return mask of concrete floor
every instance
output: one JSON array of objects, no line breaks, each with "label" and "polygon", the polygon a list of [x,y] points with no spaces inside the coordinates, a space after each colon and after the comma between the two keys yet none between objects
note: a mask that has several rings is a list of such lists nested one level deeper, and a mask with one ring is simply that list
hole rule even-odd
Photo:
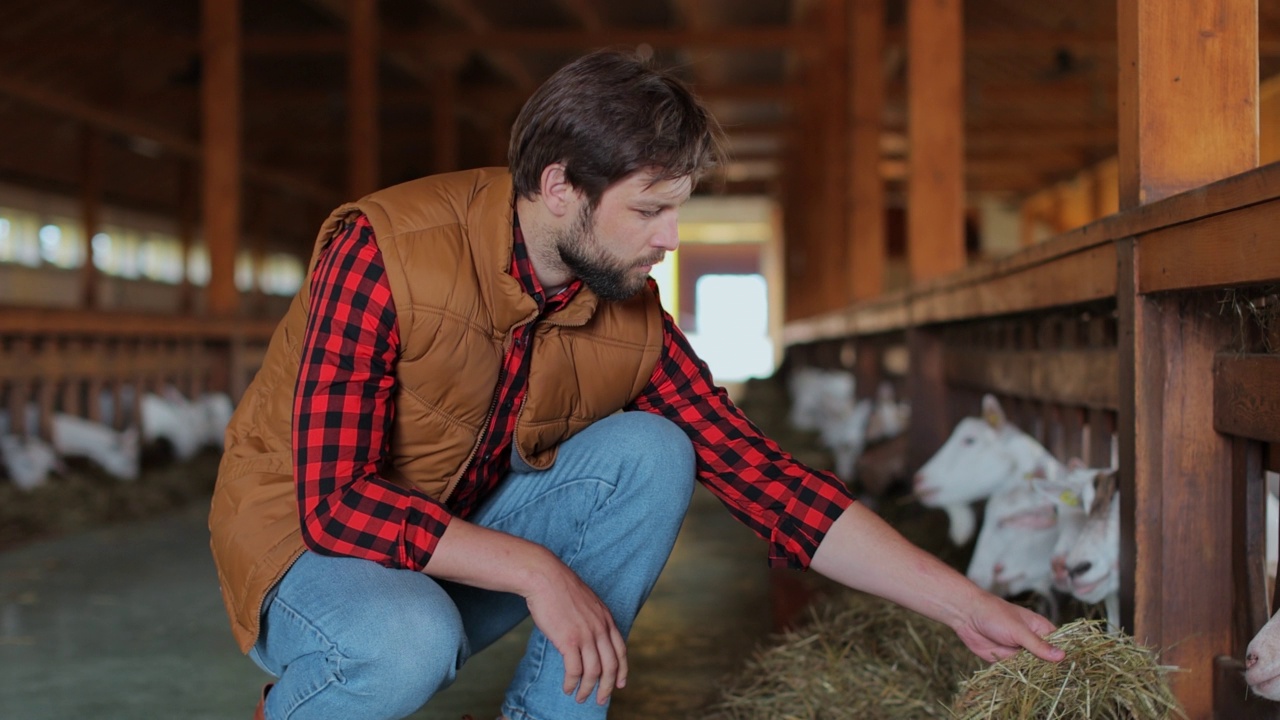
[{"label": "concrete floor", "polygon": [[[149,522],[113,527],[28,545],[0,555],[0,719],[31,720],[180,718],[190,720],[250,717],[261,684],[269,679],[235,648],[226,622],[209,553],[205,505],[201,504]],[[614,697],[613,720],[700,718],[716,696],[718,680],[738,668],[771,628],[764,544],[730,518],[709,493],[699,487],[670,562],[637,621],[629,645],[631,683]],[[467,712],[482,720],[496,716],[507,679],[522,652],[529,623],[468,663],[455,684],[412,717],[418,720],[457,720]]]}]

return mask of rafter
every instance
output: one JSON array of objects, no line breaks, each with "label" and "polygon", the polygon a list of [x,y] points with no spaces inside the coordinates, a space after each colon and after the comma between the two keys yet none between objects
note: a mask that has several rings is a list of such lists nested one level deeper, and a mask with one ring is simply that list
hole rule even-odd
[{"label": "rafter", "polygon": [[[510,51],[494,49],[482,51],[487,60],[496,68],[510,79],[521,90],[526,92],[535,88],[536,82],[523,63]],[[488,18],[467,0],[431,0],[433,4],[460,20],[468,30],[481,36],[491,33],[494,29]]]},{"label": "rafter", "polygon": [[584,29],[593,32],[598,32],[604,28],[604,22],[599,10],[596,0],[555,0],[556,4],[580,23]]}]

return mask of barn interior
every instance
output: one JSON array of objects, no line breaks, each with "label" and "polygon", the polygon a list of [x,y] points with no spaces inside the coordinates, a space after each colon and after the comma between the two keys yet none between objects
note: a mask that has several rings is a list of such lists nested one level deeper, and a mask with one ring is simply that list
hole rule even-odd
[{"label": "barn interior", "polygon": [[[1280,243],[1272,235],[1280,203],[1280,3],[1234,0],[1175,4],[1025,0],[495,0],[9,0],[0,7],[0,393],[7,434],[50,441],[61,414],[142,436],[135,477],[123,482],[101,463],[68,456],[39,487],[21,488],[12,469],[0,478],[0,668],[0,716],[18,718],[249,717],[265,675],[238,653],[227,629],[208,546],[207,510],[220,456],[217,437],[188,452],[143,427],[143,392],[239,399],[259,368],[272,333],[305,279],[319,224],[336,205],[430,173],[506,164],[510,126],[529,95],[559,67],[594,48],[623,48],[677,73],[723,126],[729,160],[701,183],[680,213],[680,248],[653,270],[665,307],[746,414],[804,463],[834,470],[833,450],[788,423],[788,379],[801,367],[849,372],[861,400],[885,387],[914,409],[898,443],[871,447],[856,490],[929,549],[963,570],[969,549],[947,543],[945,514],[912,499],[911,477],[988,394],[1057,459],[1120,470],[1119,609],[1122,627],[1188,670],[1172,682],[1190,718],[1280,717],[1280,706],[1246,692],[1240,674],[1247,644],[1271,614],[1275,559],[1266,553],[1266,476],[1280,471]],[[720,682],[820,591],[809,577],[767,569],[763,544],[699,490],[676,551],[632,639],[634,683],[615,700],[611,718],[710,717]],[[523,642],[513,636],[471,663],[457,684],[412,717],[491,716]]]}]

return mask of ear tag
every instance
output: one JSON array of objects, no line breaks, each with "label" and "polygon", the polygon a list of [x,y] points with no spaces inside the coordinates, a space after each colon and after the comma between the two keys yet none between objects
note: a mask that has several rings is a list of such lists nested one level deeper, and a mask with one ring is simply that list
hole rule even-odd
[{"label": "ear tag", "polygon": [[1069,490],[1065,490],[1060,494],[1059,498],[1066,506],[1076,507],[1080,505],[1080,497],[1074,492]]},{"label": "ear tag", "polygon": [[994,427],[998,428],[1001,424],[1000,418],[998,414],[993,412],[989,412],[984,415],[984,418],[988,424]]}]

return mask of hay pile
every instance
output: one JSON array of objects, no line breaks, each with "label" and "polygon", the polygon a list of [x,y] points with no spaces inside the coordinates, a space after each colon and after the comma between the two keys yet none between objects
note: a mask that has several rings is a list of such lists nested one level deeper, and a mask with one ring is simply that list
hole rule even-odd
[{"label": "hay pile", "polygon": [[721,700],[711,708],[711,717],[718,720],[865,719],[896,719],[917,720],[951,718],[948,706],[959,680],[982,665],[948,628],[879,598],[859,593],[845,593],[810,608],[811,622],[775,638],[774,644],[757,652],[741,673],[722,691]]},{"label": "hay pile", "polygon": [[1048,640],[1067,652],[1061,663],[1046,663],[1024,651],[1009,659],[982,669],[962,684],[954,702],[955,717],[964,720],[1082,720],[1096,718],[1103,720],[1159,720],[1185,716],[1167,684],[1167,675],[1177,668],[1159,665],[1154,651],[1138,645],[1127,635],[1106,633],[1106,621],[1080,620],[1060,627]]},{"label": "hay pile", "polygon": [[1166,680],[1173,668],[1159,665],[1155,652],[1135,644],[1127,634],[1107,634],[1105,621],[1083,620],[1063,625],[1049,640],[1066,651],[1066,659],[1057,664],[1042,661],[1026,652],[989,666],[970,653],[950,629],[876,597],[847,591],[811,607],[809,624],[771,639],[721,691],[720,699],[703,715],[714,720],[1079,720],[1166,720],[1185,717]]}]

